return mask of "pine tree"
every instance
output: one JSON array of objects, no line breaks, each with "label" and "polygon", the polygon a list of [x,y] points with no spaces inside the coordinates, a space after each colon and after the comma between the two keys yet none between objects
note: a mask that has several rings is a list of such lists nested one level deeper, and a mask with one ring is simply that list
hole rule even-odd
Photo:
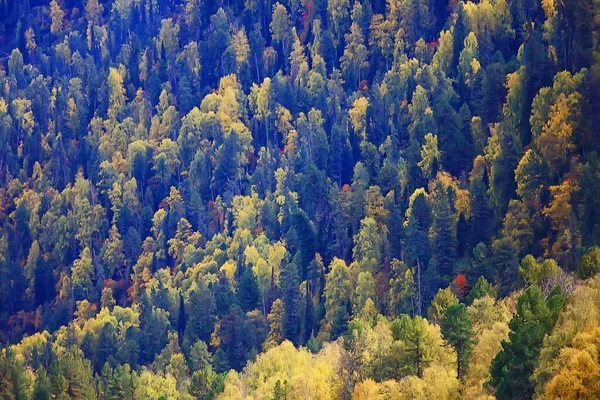
[{"label": "pine tree", "polygon": [[250,349],[248,347],[248,334],[242,310],[239,306],[234,304],[231,308],[229,314],[225,316],[221,322],[218,332],[220,340],[219,350],[223,350],[227,365],[239,371],[245,365],[247,354]]},{"label": "pine tree", "polygon": [[472,229],[471,240],[471,244],[482,243],[489,244],[491,238],[492,218],[492,212],[490,208],[489,203],[486,184],[482,175],[473,174],[471,178],[470,188],[471,206],[471,225]]},{"label": "pine tree", "polygon": [[294,263],[288,263],[282,268],[280,276],[280,287],[284,311],[283,330],[284,338],[289,340],[298,345],[301,339],[302,303],[301,302],[302,296],[299,289],[299,285],[297,268]]},{"label": "pine tree", "polygon": [[469,367],[470,358],[474,348],[475,340],[475,333],[473,329],[473,324],[468,314],[464,304],[455,304],[448,307],[442,319],[441,327],[441,331],[444,338],[455,350],[457,354],[457,374],[459,379],[463,378]]},{"label": "pine tree", "polygon": [[527,399],[532,397],[534,393],[534,385],[530,378],[534,371],[536,364],[545,335],[549,334],[554,325],[556,316],[564,304],[566,297],[565,293],[558,287],[552,290],[546,300],[538,286],[531,286],[519,297],[515,313],[509,324],[510,330],[509,337],[510,341],[502,341],[502,350],[492,359],[490,384],[495,388],[495,394],[498,399]]},{"label": "pine tree", "polygon": [[216,319],[214,314],[216,309],[215,298],[212,291],[203,285],[190,293],[187,304],[184,304],[184,309],[187,311],[184,335],[185,338],[184,343],[190,345],[194,343],[199,339],[209,343]]},{"label": "pine tree", "polygon": [[451,276],[453,269],[453,264],[456,254],[456,232],[454,216],[452,212],[447,193],[443,188],[441,182],[437,182],[435,191],[437,197],[435,202],[433,211],[434,217],[432,228],[433,238],[433,248],[434,256],[437,262],[438,269],[440,276],[447,277]]},{"label": "pine tree", "polygon": [[51,399],[51,384],[46,372],[42,366],[37,372],[37,380],[36,378],[33,394],[33,400],[47,400]]},{"label": "pine tree", "polygon": [[255,276],[251,268],[246,268],[240,280],[238,287],[237,294],[238,302],[241,307],[243,311],[247,312],[256,309],[259,303],[260,295],[258,284]]}]

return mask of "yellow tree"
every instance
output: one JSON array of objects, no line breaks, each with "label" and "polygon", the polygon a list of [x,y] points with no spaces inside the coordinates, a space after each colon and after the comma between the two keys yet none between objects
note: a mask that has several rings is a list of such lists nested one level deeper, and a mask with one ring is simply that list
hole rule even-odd
[{"label": "yellow tree", "polygon": [[126,99],[125,94],[125,90],[123,86],[123,77],[117,69],[111,67],[109,73],[107,81],[108,81],[109,91],[109,104],[108,115],[110,119],[116,120],[121,114],[125,105]]},{"label": "yellow tree", "polygon": [[88,0],[85,9],[85,13],[86,19],[96,25],[100,25],[102,19],[102,15],[104,8],[102,4],[100,4],[98,0]]},{"label": "yellow tree", "polygon": [[567,97],[561,93],[550,111],[546,124],[543,128],[542,133],[536,140],[536,144],[540,151],[548,161],[552,172],[560,172],[562,168],[566,167],[569,159],[570,152],[576,148],[573,142],[574,122],[579,119],[578,106],[581,95],[575,93]]},{"label": "yellow tree", "polygon": [[52,34],[57,34],[63,31],[63,25],[64,13],[58,4],[56,0],[52,0],[50,3],[50,7],[51,25],[50,29]]},{"label": "yellow tree", "polygon": [[287,56],[291,35],[290,35],[292,24],[289,15],[285,6],[278,2],[273,5],[272,19],[269,27],[273,40],[279,43],[282,47],[285,56]]},{"label": "yellow tree", "polygon": [[573,182],[568,179],[561,184],[549,187],[553,198],[549,206],[544,208],[542,212],[544,216],[550,219],[553,230],[560,232],[568,229],[570,225],[572,208],[571,201],[572,194],[576,188]]},{"label": "yellow tree", "polygon": [[558,371],[550,381],[545,385],[545,392],[540,398],[545,399],[585,399],[600,398],[600,327],[597,321],[592,321],[587,327],[576,335],[573,339],[572,345],[562,350],[556,362]]},{"label": "yellow tree", "polygon": [[360,97],[353,102],[353,106],[348,112],[355,134],[359,135],[363,140],[367,140],[366,129],[367,122],[366,119],[366,114],[369,103],[368,99],[365,97]]},{"label": "yellow tree", "polygon": [[362,31],[358,23],[354,22],[350,28],[350,33],[345,34],[346,47],[342,56],[340,59],[340,65],[347,78],[347,81],[353,82],[355,87],[357,87],[365,71],[369,67],[368,54],[368,50],[364,43],[365,41]]}]

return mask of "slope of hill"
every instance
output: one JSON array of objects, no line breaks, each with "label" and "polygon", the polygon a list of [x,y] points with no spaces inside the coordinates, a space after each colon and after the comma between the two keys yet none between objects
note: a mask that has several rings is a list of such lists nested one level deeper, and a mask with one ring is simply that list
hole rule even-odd
[{"label": "slope of hill", "polygon": [[598,273],[600,269],[600,2],[596,0],[353,0],[51,0],[0,1],[0,357],[0,399],[51,398],[119,399],[306,398],[334,399],[413,398],[600,398]]}]

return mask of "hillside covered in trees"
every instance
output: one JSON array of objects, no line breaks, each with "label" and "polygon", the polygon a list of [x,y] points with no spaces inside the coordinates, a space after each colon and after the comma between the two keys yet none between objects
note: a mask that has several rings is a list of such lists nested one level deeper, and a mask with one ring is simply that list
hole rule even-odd
[{"label": "hillside covered in trees", "polygon": [[600,177],[600,0],[0,0],[0,399],[463,399],[600,399]]}]

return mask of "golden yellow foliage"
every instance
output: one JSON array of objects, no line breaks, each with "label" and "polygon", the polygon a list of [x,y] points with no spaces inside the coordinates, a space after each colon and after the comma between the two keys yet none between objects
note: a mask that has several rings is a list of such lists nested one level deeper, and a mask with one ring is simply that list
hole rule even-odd
[{"label": "golden yellow foliage", "polygon": [[493,323],[490,329],[486,329],[479,333],[478,338],[478,342],[472,355],[470,367],[465,380],[465,387],[463,394],[465,399],[479,399],[488,397],[493,398],[489,393],[487,393],[484,387],[485,382],[489,380],[490,376],[490,365],[492,360],[501,349],[501,341],[507,339],[509,330],[508,325],[505,321]]},{"label": "golden yellow foliage", "polygon": [[547,398],[555,398],[562,395],[565,385],[577,383],[578,387],[576,391],[580,391],[582,398],[589,398],[583,394],[593,392],[594,388],[589,380],[595,375],[595,366],[584,352],[592,355],[592,360],[598,361],[598,349],[600,345],[600,328],[600,274],[586,281],[586,285],[578,286],[571,295],[569,300],[563,309],[552,333],[544,339],[544,344],[540,354],[539,363],[532,378],[536,383],[536,391],[541,396],[545,391]]},{"label": "golden yellow foliage", "polygon": [[287,382],[287,395],[289,399],[335,399],[338,392],[339,385],[336,365],[340,356],[341,348],[337,342],[328,344],[315,356],[305,349],[297,349],[290,341],[284,341],[282,344],[263,353],[241,373],[230,372],[225,382],[225,390],[218,398],[222,400],[233,399],[266,399],[271,398],[276,382]]},{"label": "golden yellow foliage", "polygon": [[585,329],[576,335],[573,339],[572,347],[562,349],[556,363],[560,369],[556,375],[546,384],[544,395],[540,398],[547,399],[567,399],[600,398],[600,365],[599,361],[600,353],[600,326],[598,321],[592,321]]},{"label": "golden yellow foliage", "polygon": [[456,375],[455,369],[436,364],[431,366],[424,371],[423,378],[419,378],[415,376],[409,376],[402,379],[399,383],[398,397],[393,397],[401,400],[407,399],[419,400],[432,399],[441,400],[460,399],[459,389],[460,385]]}]

